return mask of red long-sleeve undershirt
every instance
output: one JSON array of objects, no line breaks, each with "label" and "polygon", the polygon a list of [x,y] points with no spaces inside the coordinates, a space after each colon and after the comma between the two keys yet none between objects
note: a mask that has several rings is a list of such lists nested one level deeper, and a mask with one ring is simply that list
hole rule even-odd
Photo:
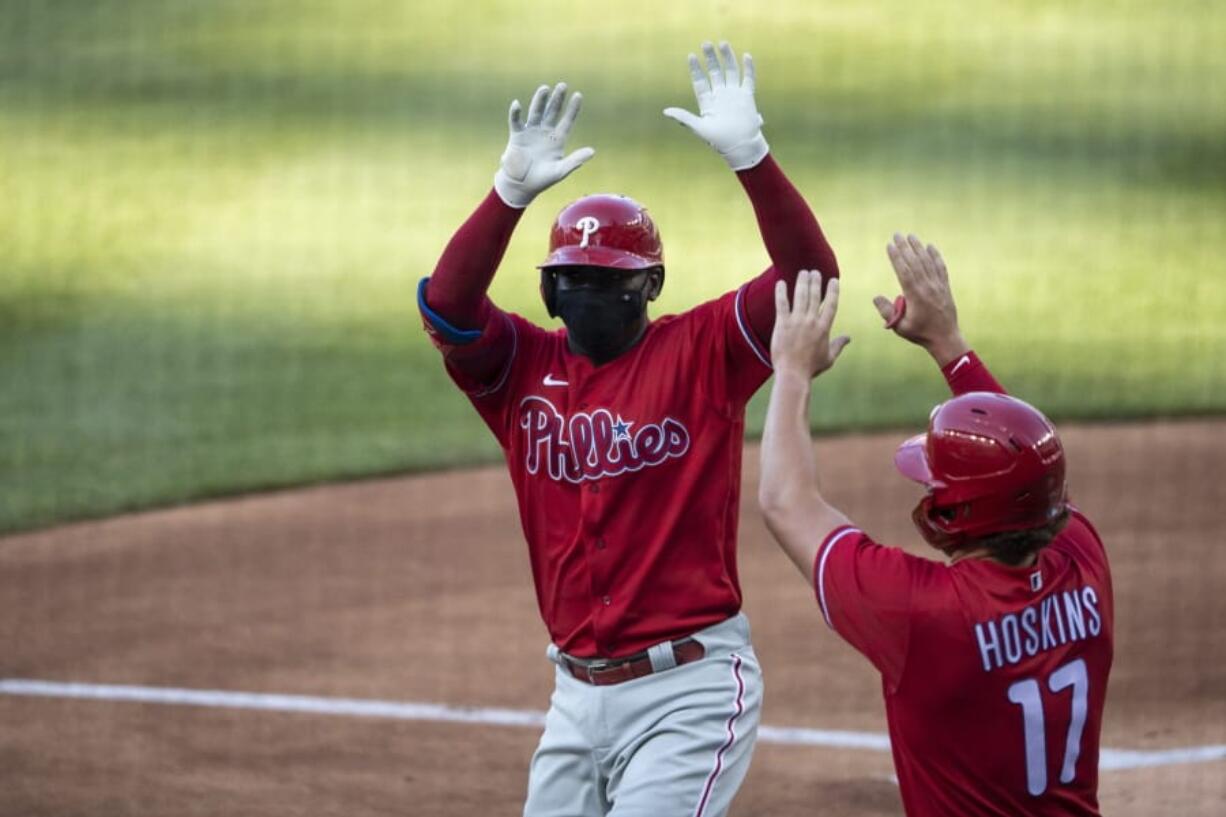
[{"label": "red long-sleeve undershirt", "polygon": [[769,153],[764,160],[753,168],[736,173],[754,208],[761,236],[773,265],[750,283],[746,291],[745,306],[748,319],[758,339],[768,348],[775,318],[774,287],[778,279],[786,280],[790,290],[800,269],[818,269],[825,281],[839,276],[837,260],[808,204],[787,178]]},{"label": "red long-sleeve undershirt", "polygon": [[953,394],[958,396],[971,392],[994,392],[1006,395],[1006,391],[990,372],[974,351],[969,351],[965,354],[945,365],[941,370]]},{"label": "red long-sleeve undershirt", "polygon": [[[770,155],[754,167],[737,173],[755,211],[759,228],[772,265],[748,285],[744,303],[749,323],[764,346],[768,346],[774,320],[773,287],[779,278],[791,284],[800,269],[819,269],[825,279],[838,276],[837,261],[810,208]],[[523,211],[507,206],[492,190],[450,240],[428,282],[426,301],[433,311],[459,329],[482,329],[489,317],[490,305],[486,293]],[[496,360],[476,366],[488,372],[498,369]]]},{"label": "red long-sleeve undershirt", "polygon": [[512,234],[524,211],[505,204],[492,188],[486,197],[452,237],[439,260],[429,282],[426,300],[429,306],[451,324],[462,329],[479,329],[485,326],[490,307],[486,294],[509,243]]}]

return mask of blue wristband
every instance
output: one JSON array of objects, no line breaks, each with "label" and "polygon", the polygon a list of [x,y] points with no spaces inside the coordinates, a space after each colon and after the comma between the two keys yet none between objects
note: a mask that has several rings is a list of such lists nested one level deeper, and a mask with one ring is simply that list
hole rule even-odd
[{"label": "blue wristband", "polygon": [[417,291],[417,298],[419,309],[430,325],[444,342],[450,345],[464,345],[472,343],[478,340],[482,334],[481,329],[463,330],[455,327],[440,315],[430,308],[426,301],[426,287],[430,277],[423,277],[419,283]]}]

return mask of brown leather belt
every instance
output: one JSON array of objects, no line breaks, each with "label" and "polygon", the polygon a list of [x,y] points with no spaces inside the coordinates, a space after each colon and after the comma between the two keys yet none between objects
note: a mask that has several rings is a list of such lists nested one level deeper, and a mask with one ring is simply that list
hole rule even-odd
[{"label": "brown leather belt", "polygon": [[[596,659],[581,662],[563,654],[560,658],[561,663],[576,679],[596,686],[613,685],[652,674],[653,670],[650,657],[644,652],[618,659]],[[673,642],[673,655],[678,666],[696,661],[704,657],[705,650],[701,643],[691,638]]]}]

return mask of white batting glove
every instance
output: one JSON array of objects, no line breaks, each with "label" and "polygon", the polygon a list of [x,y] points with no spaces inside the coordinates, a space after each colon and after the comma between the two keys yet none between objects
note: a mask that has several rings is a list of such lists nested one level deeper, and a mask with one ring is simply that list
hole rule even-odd
[{"label": "white batting glove", "polygon": [[761,130],[763,119],[757,109],[754,98],[755,84],[754,64],[749,53],[743,55],[744,73],[739,69],[731,47],[727,42],[721,42],[722,66],[713,45],[709,41],[702,46],[706,62],[705,71],[694,54],[689,54],[689,65],[700,116],[676,107],[666,108],[662,113],[687,127],[709,144],[723,157],[734,171],[748,169],[760,163],[770,150]]},{"label": "white batting glove", "polygon": [[558,83],[552,90],[544,85],[538,88],[530,103],[526,122],[521,120],[521,106],[518,100],[512,101],[509,111],[509,141],[494,179],[494,187],[500,198],[509,206],[520,209],[524,208],[540,193],[563,179],[592,157],[595,150],[586,146],[564,157],[565,142],[580,110],[583,95],[575,91],[571,96],[563,114],[563,103],[567,88],[566,83]]}]

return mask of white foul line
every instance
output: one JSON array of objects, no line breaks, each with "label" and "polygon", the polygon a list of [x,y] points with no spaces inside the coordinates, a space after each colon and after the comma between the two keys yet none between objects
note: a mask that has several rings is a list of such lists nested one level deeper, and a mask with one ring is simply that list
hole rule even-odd
[{"label": "white foul line", "polygon": [[471,723],[505,726],[544,726],[544,714],[539,712],[491,708],[466,708],[435,704],[360,699],[159,687],[52,682],[34,680],[0,679],[0,694],[24,696],[80,699],[259,710],[402,720]]},{"label": "white foul line", "polygon": [[[88,684],[19,679],[0,679],[0,694],[15,696],[61,698],[303,713],[311,714],[451,723],[471,723],[500,726],[543,727],[546,714],[538,711],[480,707],[461,707],[438,704],[379,700],[125,685]],[[890,751],[889,737],[883,733],[761,726],[758,739],[765,743]],[[1219,744],[1151,751],[1112,749],[1100,749],[1100,770],[1114,770],[1226,760],[1226,744]]]}]

